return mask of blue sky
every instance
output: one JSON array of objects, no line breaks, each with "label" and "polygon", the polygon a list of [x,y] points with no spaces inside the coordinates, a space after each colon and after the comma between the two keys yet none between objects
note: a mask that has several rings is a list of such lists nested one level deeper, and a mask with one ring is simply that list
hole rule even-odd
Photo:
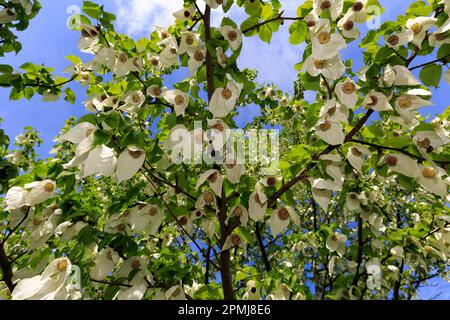
[{"label": "blue sky", "polygon": [[[43,7],[40,13],[31,23],[29,29],[18,34],[24,48],[18,56],[8,55],[0,62],[17,67],[28,61],[53,67],[56,74],[64,76],[61,71],[70,64],[64,57],[71,54],[81,56],[86,62],[90,57],[79,52],[76,46],[79,34],[66,28],[66,22],[70,15],[79,11],[83,1],[75,0],[41,0]],[[73,115],[80,116],[86,112],[82,104],[86,90],[76,83],[70,85],[78,97],[74,106],[62,100],[53,103],[43,102],[38,95],[31,100],[8,101],[9,90],[0,88],[0,117],[4,119],[2,127],[11,138],[23,131],[23,127],[31,125],[43,134],[44,144],[38,151],[43,159],[50,156],[48,152],[52,147],[52,141],[63,126],[66,119]],[[289,45],[288,22],[273,37],[270,45],[262,42],[258,37],[245,38],[241,57],[237,60],[240,66],[259,70],[258,81],[277,84],[279,88],[287,92],[292,92],[292,84],[297,75],[293,67],[302,57],[302,46]],[[104,4],[107,11],[115,13],[118,18],[116,25],[117,31],[129,34],[135,39],[148,36],[154,24],[166,26],[172,23],[172,12],[180,8],[182,0],[104,0],[95,2]],[[441,113],[448,105],[448,93],[449,85],[443,82],[438,90],[433,90],[433,98],[434,106],[421,111],[423,115]],[[386,10],[381,17],[381,22],[395,19],[397,15],[405,12],[412,0],[379,0]],[[428,299],[434,297],[438,292],[442,292],[441,299],[450,299],[450,284],[442,279],[432,281],[437,287],[427,287],[420,290],[421,298]],[[345,59],[354,58],[355,71],[363,65],[358,45],[351,45],[342,53]],[[237,125],[243,125],[259,112],[256,107],[250,106],[237,116]],[[280,0],[287,16],[295,16],[295,9],[303,1],[295,0]],[[187,77],[187,70],[181,70],[167,80],[166,86]],[[240,24],[246,16],[238,9],[232,9],[228,15]],[[218,25],[221,18],[217,13],[213,15],[213,24]],[[420,64],[429,60],[420,57],[413,65]],[[367,30],[364,26],[361,30],[364,34]]]}]

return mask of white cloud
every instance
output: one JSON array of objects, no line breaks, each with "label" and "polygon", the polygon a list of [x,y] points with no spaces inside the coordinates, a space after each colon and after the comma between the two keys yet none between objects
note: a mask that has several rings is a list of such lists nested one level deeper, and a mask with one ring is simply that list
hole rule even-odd
[{"label": "white cloud", "polygon": [[117,21],[119,29],[131,36],[138,35],[147,34],[153,30],[155,25],[167,27],[173,23],[174,19],[172,13],[182,8],[183,4],[183,0],[169,0],[165,1],[157,0],[116,0],[117,12]]}]

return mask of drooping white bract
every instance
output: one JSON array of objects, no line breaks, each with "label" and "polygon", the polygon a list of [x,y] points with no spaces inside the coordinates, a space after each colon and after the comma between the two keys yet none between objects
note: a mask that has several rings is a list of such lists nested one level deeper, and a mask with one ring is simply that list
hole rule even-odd
[{"label": "drooping white bract", "polygon": [[319,75],[323,75],[326,79],[335,80],[339,78],[345,70],[345,67],[339,55],[339,54],[329,59],[317,59],[313,56],[309,56],[305,61],[302,71],[308,72],[311,76],[315,77]]},{"label": "drooping white bract", "polygon": [[145,100],[145,96],[142,91],[138,90],[134,91],[132,91],[127,94],[124,99],[125,104],[119,107],[119,109],[125,112],[132,114],[136,114],[141,106],[144,104]]},{"label": "drooping white bract", "polygon": [[346,14],[338,21],[337,25],[340,30],[341,30],[344,37],[350,39],[354,39],[359,38],[360,34],[359,30],[356,25],[357,16],[355,14],[352,10],[348,10]]},{"label": "drooping white bract", "polygon": [[214,194],[212,191],[206,190],[199,196],[196,202],[195,208],[198,209],[202,209],[206,206],[215,206],[216,202],[216,199]]},{"label": "drooping white bract", "polygon": [[421,186],[428,191],[433,193],[443,198],[449,195],[448,189],[449,185],[445,183],[441,176],[446,172],[438,168],[428,167],[420,167],[419,172],[417,179]]},{"label": "drooping white bract", "polygon": [[81,179],[89,176],[95,175],[108,177],[113,175],[117,164],[117,159],[114,150],[104,145],[100,145],[89,151],[89,152],[87,157],[82,164],[78,175]]},{"label": "drooping white bract", "polygon": [[184,115],[184,114],[189,102],[189,96],[184,92],[178,89],[174,89],[172,90],[168,90],[164,92],[164,97],[168,102],[170,104],[174,107],[175,113],[177,116],[180,115]]},{"label": "drooping white bract", "polygon": [[195,74],[197,71],[203,64],[206,60],[206,46],[203,44],[199,44],[198,46],[193,48],[192,51],[188,51],[189,58],[188,63],[189,70],[191,74]]},{"label": "drooping white bract", "polygon": [[255,221],[259,221],[263,219],[267,209],[267,201],[268,201],[267,197],[263,191],[258,189],[255,190],[255,191],[250,194],[249,201],[249,215],[251,219]]},{"label": "drooping white bract", "polygon": [[360,173],[362,173],[362,168],[367,157],[371,156],[371,154],[370,150],[365,147],[361,146],[356,146],[356,145],[349,148],[346,156],[348,160],[352,167]]},{"label": "drooping white bract", "polygon": [[238,50],[242,43],[242,32],[238,29],[233,28],[232,26],[226,25],[220,28],[219,27],[219,31],[222,35],[228,42],[232,50],[234,51]]},{"label": "drooping white bract", "polygon": [[227,84],[224,88],[220,87],[215,90],[209,104],[209,110],[213,115],[214,118],[223,117],[227,115],[235,108],[238,97],[239,98],[241,91],[244,85],[240,83],[234,83],[233,81],[229,80]]},{"label": "drooping white bract", "polygon": [[269,225],[271,230],[272,235],[275,237],[283,231],[288,227],[291,221],[296,225],[299,225],[299,218],[292,208],[288,206],[284,206],[273,211],[269,221]]},{"label": "drooping white bract", "polygon": [[382,111],[391,111],[393,110],[389,102],[389,99],[382,93],[378,92],[374,90],[371,90],[365,97],[362,103],[363,106],[367,109],[371,109],[375,111],[381,112]]},{"label": "drooping white bract", "polygon": [[445,23],[434,32],[433,33],[429,35],[428,40],[430,46],[433,47],[439,47],[443,45],[444,44],[449,44],[450,42],[450,36],[448,35],[447,34],[450,29],[450,18],[448,19],[447,19]]},{"label": "drooping white bract", "polygon": [[203,184],[204,184],[207,180],[210,186],[210,187],[218,197],[221,197],[222,190],[223,178],[221,174],[218,170],[214,169],[209,169],[203,173],[198,177],[196,185],[196,189],[197,189]]},{"label": "drooping white bract", "polygon": [[381,287],[381,274],[382,274],[380,261],[377,257],[373,257],[365,264],[368,276],[367,281],[366,279],[367,287],[371,290],[379,290]]},{"label": "drooping white bract", "polygon": [[50,211],[51,213],[47,219],[45,215],[41,217],[41,219],[32,219],[33,229],[27,228],[30,233],[30,242],[29,249],[33,250],[37,248],[41,248],[57,231],[57,228],[62,217],[62,210],[58,208]]},{"label": "drooping white bract", "polygon": [[380,160],[379,164],[382,164],[386,163],[389,169],[394,172],[399,173],[408,177],[417,178],[420,172],[419,167],[416,160],[414,160],[407,156],[403,154],[399,153],[391,153],[386,155]]},{"label": "drooping white bract", "polygon": [[31,278],[26,278],[19,281],[11,294],[13,300],[66,300],[68,295],[66,289],[66,283],[72,271],[72,265],[68,258],[58,258],[51,262],[45,269],[42,274]]},{"label": "drooping white bract", "polygon": [[173,13],[173,15],[176,19],[176,20],[180,22],[184,22],[192,18],[196,11],[196,9],[195,5],[192,4],[192,5],[186,8],[183,8]]},{"label": "drooping white bract", "polygon": [[124,181],[129,179],[133,177],[140,169],[145,161],[146,155],[144,150],[136,146],[130,145],[126,149],[122,151],[118,158],[117,162],[116,175],[118,182]]},{"label": "drooping white bract", "polygon": [[319,116],[322,119],[330,119],[333,121],[339,122],[348,123],[349,112],[347,107],[338,102],[337,102],[335,98],[333,98],[325,102],[324,106],[320,109]]},{"label": "drooping white bract", "polygon": [[147,88],[146,93],[147,95],[153,98],[163,98],[165,93],[167,90],[167,88],[165,87],[161,87],[158,85],[151,85]]},{"label": "drooping white bract", "polygon": [[225,251],[230,249],[234,247],[238,247],[242,248],[245,257],[247,255],[246,250],[247,246],[246,243],[242,237],[235,233],[233,233],[227,237],[224,243],[221,251]]},{"label": "drooping white bract", "polygon": [[424,17],[420,16],[412,19],[408,19],[406,22],[406,27],[413,32],[413,39],[411,42],[415,45],[420,49],[422,45],[422,43],[426,36],[428,30],[432,28],[435,24],[437,20],[436,18],[432,17]]},{"label": "drooping white bract", "polygon": [[248,220],[249,218],[249,214],[247,210],[244,206],[240,205],[238,205],[231,208],[231,209],[228,213],[227,220],[226,218],[226,223],[228,224],[230,219],[235,218],[239,219],[240,223],[245,227],[247,227]]},{"label": "drooping white bract", "polygon": [[335,92],[340,102],[345,106],[349,108],[353,108],[356,104],[358,99],[358,92],[359,86],[357,86],[353,80],[349,78],[344,79],[346,80],[340,82],[336,84],[335,88]]},{"label": "drooping white bract", "polygon": [[0,10],[0,24],[6,24],[18,19],[17,13],[13,10],[10,8],[2,8],[4,9]]},{"label": "drooping white bract", "polygon": [[330,234],[327,239],[326,242],[326,247],[330,252],[334,252],[338,253],[338,254],[341,258],[345,253],[346,246],[345,245],[347,240],[347,236],[338,232],[333,232],[335,233]]},{"label": "drooping white bract", "polygon": [[185,293],[182,286],[181,285],[177,285],[170,288],[165,292],[165,296],[167,300],[186,300]]},{"label": "drooping white bract", "polygon": [[28,195],[28,191],[25,189],[21,187],[17,186],[12,186],[7,192],[4,199],[3,200],[3,206],[5,210],[9,212],[13,210],[20,209],[24,206],[26,205],[26,199]]},{"label": "drooping white bract", "polygon": [[367,19],[367,4],[368,0],[356,0],[352,7],[348,10],[347,15],[350,11],[351,14],[355,16],[355,21],[359,23],[364,23]]},{"label": "drooping white bract", "polygon": [[159,43],[157,44],[161,45],[165,45],[162,51],[160,52],[159,57],[160,64],[162,68],[166,68],[176,64],[178,64],[178,46],[176,38],[175,38],[171,36],[163,40]]},{"label": "drooping white bract", "polygon": [[345,134],[343,130],[338,122],[332,119],[328,119],[324,120],[319,119],[315,126],[315,131],[317,136],[321,139],[327,143],[331,145],[340,145],[344,143],[345,138]]},{"label": "drooping white bract", "polygon": [[313,3],[313,11],[319,16],[321,16],[324,11],[329,11],[331,18],[333,21],[335,20],[342,14],[344,5],[344,0],[314,0]]},{"label": "drooping white bract", "polygon": [[116,266],[120,262],[120,258],[117,252],[111,248],[107,247],[101,250],[96,256],[94,260],[94,266],[90,269],[89,274],[90,278],[97,280],[102,280],[106,278],[109,274],[113,272]]},{"label": "drooping white bract", "polygon": [[389,47],[394,48],[392,49],[397,50],[402,46],[407,44],[413,40],[414,34],[411,30],[406,30],[395,34],[387,35],[384,36],[384,38],[385,44]]},{"label": "drooping white bract", "polygon": [[51,198],[55,195],[56,187],[56,183],[51,180],[47,179],[42,181],[37,181],[25,184],[24,188],[29,190],[25,200],[25,204],[29,206],[33,206],[43,202]]},{"label": "drooping white bract", "polygon": [[181,32],[180,43],[178,53],[180,55],[186,53],[193,52],[196,47],[198,43],[198,39],[199,35],[197,33],[190,31],[183,31]]},{"label": "drooping white bract", "polygon": [[113,72],[118,77],[127,75],[128,73],[138,71],[142,68],[142,62],[140,62],[138,58],[133,58],[135,59],[130,58],[127,53],[123,52],[119,52],[117,55]]},{"label": "drooping white bract", "polygon": [[433,105],[431,101],[420,98],[417,93],[412,94],[408,91],[398,97],[395,101],[395,109],[402,118],[406,125],[410,124],[414,119],[418,109],[422,107]]},{"label": "drooping white bract", "polygon": [[325,60],[326,59],[330,59],[334,57],[338,54],[341,49],[345,48],[346,44],[344,38],[338,33],[330,33],[329,29],[328,31],[324,30],[316,34],[312,39],[312,54],[315,59]]}]

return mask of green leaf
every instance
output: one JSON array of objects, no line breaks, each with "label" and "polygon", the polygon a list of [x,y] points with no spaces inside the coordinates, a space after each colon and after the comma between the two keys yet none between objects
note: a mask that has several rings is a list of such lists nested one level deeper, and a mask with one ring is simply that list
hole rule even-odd
[{"label": "green leaf", "polygon": [[424,67],[420,72],[419,76],[423,83],[427,86],[429,86],[438,87],[439,85],[442,74],[442,65],[432,64]]},{"label": "green leaf", "polygon": [[306,23],[303,21],[295,21],[290,25],[289,30],[290,35],[289,39],[290,43],[296,45],[300,44],[305,41],[306,37],[307,37],[308,31]]},{"label": "green leaf", "polygon": [[67,88],[64,90],[65,94],[64,100],[72,104],[73,105],[75,103],[76,97],[75,93],[69,88]]},{"label": "green leaf", "polygon": [[102,13],[102,10],[100,6],[90,1],[83,1],[83,5],[82,10],[84,12],[89,16],[96,19],[101,17]]},{"label": "green leaf", "polygon": [[262,26],[261,26],[258,34],[261,40],[262,40],[265,42],[270,43],[270,41],[272,37],[272,31],[268,25],[264,25]]},{"label": "green leaf", "polygon": [[106,144],[110,141],[111,137],[111,136],[108,132],[98,129],[94,132],[94,145],[99,145]]}]

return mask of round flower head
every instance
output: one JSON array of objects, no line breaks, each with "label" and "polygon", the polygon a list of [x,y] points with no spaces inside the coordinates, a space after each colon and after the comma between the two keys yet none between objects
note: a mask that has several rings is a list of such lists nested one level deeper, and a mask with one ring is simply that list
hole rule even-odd
[{"label": "round flower head", "polygon": [[228,213],[227,220],[226,218],[226,223],[228,224],[230,219],[238,219],[243,226],[246,227],[249,218],[249,214],[247,210],[244,206],[240,205],[236,205],[238,206],[234,206]]},{"label": "round flower head", "polygon": [[178,89],[174,89],[172,90],[168,90],[164,92],[164,99],[170,104],[174,107],[175,113],[177,116],[180,115],[184,115],[184,114],[189,102],[189,96],[184,92]]},{"label": "round flower head", "polygon": [[415,45],[420,49],[422,45],[422,43],[426,36],[428,30],[432,28],[435,24],[437,20],[436,18],[432,17],[417,17],[413,19],[408,19],[406,23],[406,27],[411,31],[413,32],[413,38],[411,42]]},{"label": "round flower head", "polygon": [[194,48],[193,49],[193,50],[188,52],[189,57],[188,64],[189,70],[191,74],[193,74],[202,66],[206,59],[206,46],[202,44]]},{"label": "round flower head", "polygon": [[46,180],[33,182],[25,185],[24,188],[29,190],[25,201],[28,206],[33,206],[43,202],[51,198],[55,195],[56,188],[56,184],[53,180]]},{"label": "round flower head", "polygon": [[329,59],[318,59],[313,56],[309,56],[305,61],[302,71],[308,72],[311,76],[315,77],[321,74],[326,78],[331,80],[335,80],[339,78],[345,70],[345,66],[342,61],[339,55],[337,55]]},{"label": "round flower head", "polygon": [[288,227],[291,221],[298,225],[299,223],[299,218],[298,216],[291,207],[287,206],[286,207],[282,207],[274,210],[269,221],[271,232],[274,237],[278,235]]},{"label": "round flower head", "polygon": [[417,161],[412,159],[405,155],[398,153],[393,153],[385,155],[381,160],[381,163],[386,163],[389,169],[394,172],[399,173],[405,176],[415,178],[419,176],[419,168],[417,164]]},{"label": "round flower head", "polygon": [[340,145],[344,143],[345,138],[345,134],[342,129],[339,123],[335,121],[330,119],[324,120],[319,120],[315,127],[315,131],[317,136],[321,139],[327,143],[331,145]]},{"label": "round flower head", "polygon": [[362,103],[363,106],[367,109],[371,109],[375,111],[381,112],[382,111],[391,111],[393,110],[390,104],[389,103],[389,99],[382,93],[378,92],[374,90],[371,90],[365,97]]},{"label": "round flower head", "polygon": [[206,171],[199,176],[197,180],[196,189],[197,189],[203,184],[204,184],[207,180],[210,186],[210,187],[218,197],[222,197],[221,196],[223,180],[221,173],[218,170],[212,169]]},{"label": "round flower head", "polygon": [[345,47],[345,41],[342,36],[338,33],[331,33],[325,30],[319,32],[313,37],[312,42],[312,54],[315,59],[325,60],[326,59],[330,59],[337,55],[339,51]]},{"label": "round flower head", "polygon": [[190,6],[186,8],[183,8],[173,13],[173,15],[176,19],[176,20],[180,22],[184,22],[191,19],[194,14],[195,14],[196,10],[195,4]]},{"label": "round flower head", "polygon": [[139,170],[142,166],[145,160],[146,155],[144,150],[135,146],[129,146],[119,155],[118,159],[116,171],[116,175],[118,182],[128,180],[134,176]]},{"label": "round flower head", "polygon": [[249,215],[251,219],[255,221],[259,221],[263,219],[267,209],[267,197],[263,191],[259,190],[256,190],[250,194],[249,201]]},{"label": "round flower head", "polygon": [[119,255],[112,248],[106,247],[100,251],[97,255],[94,260],[94,266],[90,270],[89,274],[91,279],[98,280],[102,280],[106,278],[108,274],[113,272],[120,259]]},{"label": "round flower head", "polygon": [[335,91],[336,94],[340,102],[345,106],[349,108],[353,108],[356,104],[358,99],[358,91],[359,87],[356,85],[354,81],[349,78],[344,79],[346,80],[340,82],[336,84]]},{"label": "round flower head", "polygon": [[402,46],[407,44],[413,40],[414,34],[411,30],[406,30],[399,33],[389,35],[385,35],[384,38],[385,43],[387,46],[397,50]]},{"label": "round flower head", "polygon": [[239,98],[241,91],[243,87],[243,84],[237,83],[237,84],[230,80],[224,88],[220,87],[215,90],[209,104],[209,110],[213,115],[214,118],[223,117],[227,115],[235,108],[238,97]]},{"label": "round flower head", "polygon": [[443,181],[440,170],[432,167],[419,167],[419,174],[417,179],[420,184],[424,189],[437,195],[444,198],[448,195],[448,184]]},{"label": "round flower head", "polygon": [[367,157],[371,156],[371,154],[370,150],[365,147],[361,146],[356,146],[356,145],[349,148],[347,154],[347,159],[353,168],[359,172],[360,173],[362,173],[362,168]]},{"label": "round flower head", "polygon": [[313,3],[313,10],[318,16],[322,15],[324,11],[328,11],[330,14],[331,18],[333,21],[337,19],[342,13],[344,5],[344,0],[314,0]]},{"label": "round flower head", "polygon": [[449,37],[448,32],[450,29],[450,19],[447,19],[445,23],[429,36],[428,40],[431,47],[439,47],[444,44],[449,44],[450,42],[450,35]]},{"label": "round flower head", "polygon": [[336,252],[341,258],[345,253],[345,244],[347,240],[347,236],[338,232],[337,232],[330,234],[327,239],[326,244],[327,249],[331,252]]},{"label": "round flower head", "polygon": [[182,54],[188,52],[192,52],[195,48],[197,46],[198,40],[198,34],[190,31],[182,31],[181,34],[180,44],[179,47],[178,54]]},{"label": "round flower head", "polygon": [[219,31],[222,35],[228,42],[232,50],[235,51],[239,49],[242,43],[242,32],[238,29],[233,28],[232,26],[226,25],[219,29]]}]

